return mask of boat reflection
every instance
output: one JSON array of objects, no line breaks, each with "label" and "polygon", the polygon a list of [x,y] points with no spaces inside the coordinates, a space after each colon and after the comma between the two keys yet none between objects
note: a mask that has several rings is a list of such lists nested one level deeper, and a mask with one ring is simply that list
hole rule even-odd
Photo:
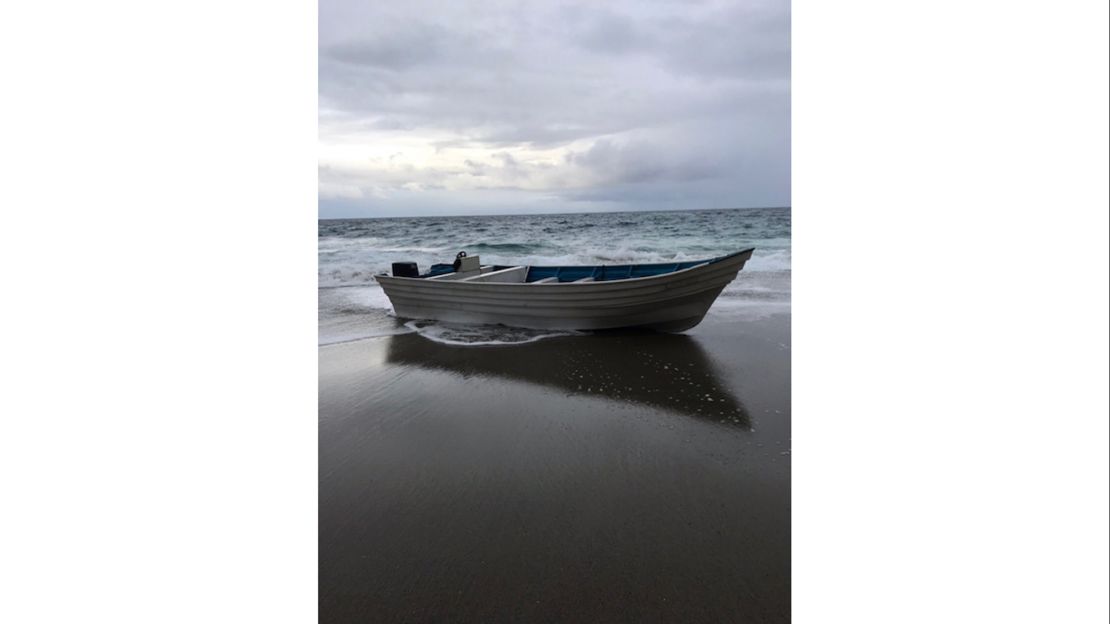
[{"label": "boat reflection", "polygon": [[446,371],[465,376],[502,378],[548,386],[573,395],[592,396],[668,410],[724,425],[750,429],[751,419],[748,411],[719,375],[712,360],[695,338],[685,335],[624,331],[554,338],[523,345],[467,347],[438,343],[415,334],[391,336],[385,359],[390,363]]}]

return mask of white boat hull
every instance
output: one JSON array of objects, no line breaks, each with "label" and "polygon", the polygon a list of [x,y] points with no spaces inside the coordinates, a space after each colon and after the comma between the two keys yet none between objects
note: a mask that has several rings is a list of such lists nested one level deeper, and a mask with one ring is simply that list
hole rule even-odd
[{"label": "white boat hull", "polygon": [[391,301],[396,315],[401,318],[435,320],[462,323],[491,324],[540,329],[590,330],[641,327],[671,332],[680,332],[696,326],[703,318],[724,287],[733,280],[753,253],[751,249],[703,265],[655,276],[597,282],[507,283],[399,277],[380,275],[376,278]]}]

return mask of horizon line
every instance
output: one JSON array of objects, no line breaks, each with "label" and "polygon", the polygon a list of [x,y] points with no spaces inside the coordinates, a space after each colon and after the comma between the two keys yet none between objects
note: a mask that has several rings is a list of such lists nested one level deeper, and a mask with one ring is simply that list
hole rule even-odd
[{"label": "horizon line", "polygon": [[672,212],[696,212],[729,210],[791,209],[791,205],[783,206],[758,206],[710,208],[670,209],[652,209],[630,210],[560,212],[548,213],[506,213],[414,215],[378,216],[316,218],[318,222],[323,221],[385,219],[424,218],[490,217],[495,216],[560,216],[590,214],[619,214],[653,212],[663,213]]}]

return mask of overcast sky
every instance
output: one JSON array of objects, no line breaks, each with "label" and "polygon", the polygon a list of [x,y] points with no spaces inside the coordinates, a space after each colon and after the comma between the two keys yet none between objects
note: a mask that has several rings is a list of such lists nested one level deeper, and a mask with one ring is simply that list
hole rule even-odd
[{"label": "overcast sky", "polygon": [[584,2],[459,2],[319,0],[319,209],[321,218],[341,217],[785,206],[790,204],[790,14],[787,0]]}]

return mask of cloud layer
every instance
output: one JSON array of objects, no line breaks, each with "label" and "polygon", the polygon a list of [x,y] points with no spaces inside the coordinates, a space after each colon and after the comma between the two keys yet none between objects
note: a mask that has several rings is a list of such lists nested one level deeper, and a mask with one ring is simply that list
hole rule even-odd
[{"label": "cloud layer", "polygon": [[501,212],[741,207],[789,204],[789,6],[787,2],[749,2],[507,3],[365,2],[350,0],[321,0],[319,21],[320,217]]}]

